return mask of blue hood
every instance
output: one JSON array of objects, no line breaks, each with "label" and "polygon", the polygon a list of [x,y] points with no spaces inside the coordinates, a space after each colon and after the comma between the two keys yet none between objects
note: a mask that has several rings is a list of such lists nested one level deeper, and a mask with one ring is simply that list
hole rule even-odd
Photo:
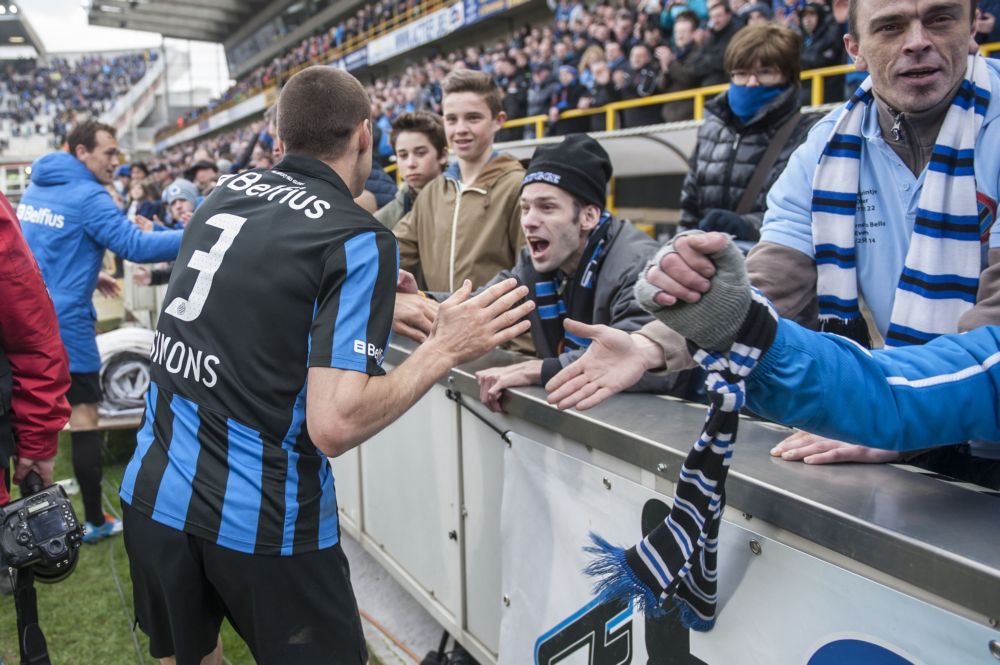
[{"label": "blue hood", "polygon": [[31,178],[32,182],[44,187],[60,185],[82,180],[89,180],[101,184],[80,160],[67,152],[60,151],[47,154],[39,158],[33,163]]}]

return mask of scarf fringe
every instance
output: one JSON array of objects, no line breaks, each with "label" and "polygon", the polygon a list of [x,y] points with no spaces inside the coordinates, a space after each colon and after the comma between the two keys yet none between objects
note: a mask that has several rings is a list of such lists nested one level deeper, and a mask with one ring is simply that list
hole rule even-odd
[{"label": "scarf fringe", "polygon": [[661,604],[655,592],[640,580],[626,563],[624,548],[614,546],[598,534],[591,532],[590,537],[592,544],[584,548],[585,552],[595,557],[583,570],[584,574],[597,579],[593,588],[593,592],[600,603],[627,603],[632,599],[638,611],[651,618],[663,617],[669,612]]},{"label": "scarf fringe", "polygon": [[852,340],[869,350],[873,347],[867,324],[864,317],[860,316],[852,319],[833,318],[821,319],[820,324],[820,332],[835,334]]},{"label": "scarf fringe", "polygon": [[[625,549],[613,545],[596,533],[591,532],[589,536],[593,544],[584,548],[585,552],[595,557],[583,570],[586,575],[597,578],[593,591],[600,604],[628,604],[630,600],[634,602],[636,609],[649,618],[654,619],[666,616],[672,612],[674,608],[668,609],[661,604],[655,593],[634,574],[625,561]],[[687,601],[675,595],[673,599],[674,605],[679,614],[679,620],[684,628],[701,632],[708,632],[715,626],[715,619],[705,620],[697,614]]]},{"label": "scarf fringe", "polygon": [[715,626],[715,618],[707,620],[700,617],[691,607],[688,602],[679,597],[675,596],[674,599],[675,604],[680,613],[680,621],[683,627],[700,632],[708,632]]}]

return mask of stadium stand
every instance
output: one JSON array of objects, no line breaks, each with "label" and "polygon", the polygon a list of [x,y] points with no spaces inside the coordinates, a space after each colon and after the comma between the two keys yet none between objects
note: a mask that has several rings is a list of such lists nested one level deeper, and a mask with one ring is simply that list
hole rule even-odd
[{"label": "stadium stand", "polygon": [[3,75],[0,79],[0,135],[13,139],[46,136],[45,147],[55,147],[61,144],[78,115],[99,117],[110,110],[118,98],[124,95],[145,75],[148,64],[157,59],[157,53],[150,51],[113,56],[99,55],[84,55],[33,60],[10,61],[2,64]]},{"label": "stadium stand", "polygon": [[[505,108],[510,119],[542,113],[552,116],[550,124],[555,126],[562,111],[578,108],[589,109],[610,102],[640,98],[723,82],[720,57],[733,33],[749,21],[771,20],[805,32],[804,52],[816,66],[842,63],[844,56],[838,40],[845,30],[826,1],[796,2],[794,9],[760,12],[761,3],[734,2],[724,26],[719,16],[709,16],[709,3],[698,1],[660,3],[656,0],[626,0],[614,4],[600,3],[590,8],[575,0],[547,0],[552,13],[551,23],[514,28],[507,37],[486,46],[478,44],[438,53],[389,74],[366,77],[379,114],[391,118],[407,110],[438,110],[440,80],[453,68],[467,67],[492,73],[507,93]],[[378,38],[445,6],[438,0],[370,3],[321,27],[293,48],[243,76],[217,100],[185,114],[158,136],[159,140],[264,91],[275,88],[298,69],[311,64],[332,64],[350,69],[365,80],[365,59],[351,57]],[[664,116],[658,108],[626,113],[622,119],[627,127],[693,117],[675,104]],[[825,102],[842,98],[842,84],[828,79]],[[553,132],[564,133],[569,129],[603,129],[594,123],[577,123],[569,128],[565,122]],[[694,27],[683,35],[673,33],[679,17]],[[533,134],[528,130],[511,131],[501,138],[511,139]],[[816,17],[803,22],[806,13]],[[792,6],[779,0],[774,5]],[[641,45],[633,57],[632,48]]]}]

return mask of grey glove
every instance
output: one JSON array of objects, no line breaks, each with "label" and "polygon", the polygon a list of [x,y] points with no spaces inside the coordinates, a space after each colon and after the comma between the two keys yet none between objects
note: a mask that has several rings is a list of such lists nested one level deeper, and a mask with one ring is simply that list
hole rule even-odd
[{"label": "grey glove", "polygon": [[674,244],[681,236],[701,234],[701,231],[688,231],[680,234],[661,248],[640,274],[635,286],[634,292],[638,303],[660,321],[694,343],[701,348],[712,351],[724,351],[730,348],[747,315],[752,300],[750,286],[742,253],[730,240],[723,249],[710,257],[716,266],[716,274],[712,277],[709,291],[695,304],[679,301],[671,306],[665,307],[655,302],[654,297],[661,290],[647,281],[646,275],[650,268],[659,264],[663,257],[674,250]]}]

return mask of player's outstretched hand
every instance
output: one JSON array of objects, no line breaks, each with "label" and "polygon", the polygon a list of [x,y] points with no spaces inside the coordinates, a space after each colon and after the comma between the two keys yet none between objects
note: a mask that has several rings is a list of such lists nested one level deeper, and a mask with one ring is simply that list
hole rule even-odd
[{"label": "player's outstretched hand", "polygon": [[528,287],[518,285],[516,279],[511,278],[484,290],[474,297],[470,297],[472,289],[469,279],[440,306],[429,338],[443,353],[448,354],[455,365],[480,357],[497,346],[510,341],[529,330],[530,322],[524,319],[534,308],[534,301],[524,300],[528,294]]}]

